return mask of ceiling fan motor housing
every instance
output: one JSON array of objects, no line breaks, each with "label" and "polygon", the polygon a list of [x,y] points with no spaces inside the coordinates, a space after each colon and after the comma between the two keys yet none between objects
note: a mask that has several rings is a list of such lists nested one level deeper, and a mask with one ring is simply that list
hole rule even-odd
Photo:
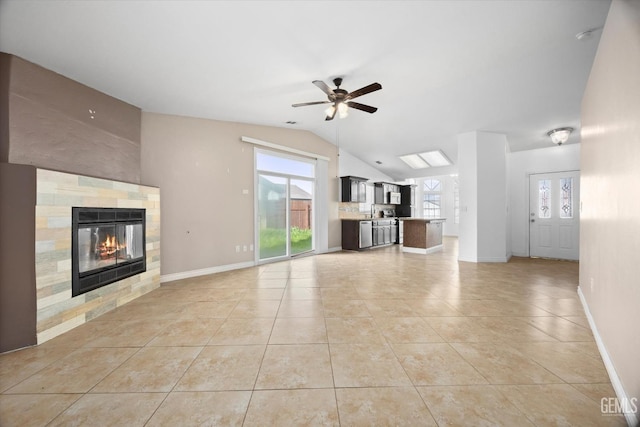
[{"label": "ceiling fan motor housing", "polygon": [[343,101],[348,93],[346,90],[340,89],[335,89],[334,92],[335,95],[333,100],[337,101],[335,102],[339,102]]},{"label": "ceiling fan motor housing", "polygon": [[338,88],[342,83],[343,79],[339,77],[334,79],[333,78],[333,82],[336,86],[336,89],[333,89],[332,94],[328,95],[328,99],[331,101],[336,103],[343,102],[345,98],[348,94],[349,92],[343,89]]}]

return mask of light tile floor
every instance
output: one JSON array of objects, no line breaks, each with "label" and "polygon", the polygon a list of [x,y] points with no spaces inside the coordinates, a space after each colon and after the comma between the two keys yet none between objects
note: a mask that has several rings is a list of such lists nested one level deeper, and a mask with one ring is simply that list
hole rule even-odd
[{"label": "light tile floor", "polygon": [[578,263],[516,258],[505,264],[457,263],[457,240],[446,238],[444,251],[428,255],[402,254],[397,246],[357,253],[349,252],[321,255],[173,282],[40,346],[0,356],[0,426],[89,426],[291,425],[509,426],[550,425],[626,425],[622,417],[601,416],[600,398],[615,396],[577,296]]}]

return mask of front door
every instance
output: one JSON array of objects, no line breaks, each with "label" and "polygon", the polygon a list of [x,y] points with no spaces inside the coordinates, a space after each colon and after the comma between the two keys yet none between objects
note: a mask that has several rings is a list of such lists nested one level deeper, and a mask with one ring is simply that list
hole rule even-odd
[{"label": "front door", "polygon": [[530,175],[530,211],[529,215],[530,237],[530,257],[537,257],[574,260],[579,260],[579,171],[562,172]]}]

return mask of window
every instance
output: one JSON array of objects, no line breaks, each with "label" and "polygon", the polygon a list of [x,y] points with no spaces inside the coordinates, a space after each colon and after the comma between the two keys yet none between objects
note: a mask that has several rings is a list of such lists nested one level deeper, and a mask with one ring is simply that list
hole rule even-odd
[{"label": "window", "polygon": [[425,179],[423,183],[423,218],[442,218],[442,185],[440,179]]},{"label": "window", "polygon": [[260,152],[256,152],[256,169],[260,171],[276,172],[277,173],[303,177],[313,178],[315,175],[315,171],[314,162],[290,156]]}]

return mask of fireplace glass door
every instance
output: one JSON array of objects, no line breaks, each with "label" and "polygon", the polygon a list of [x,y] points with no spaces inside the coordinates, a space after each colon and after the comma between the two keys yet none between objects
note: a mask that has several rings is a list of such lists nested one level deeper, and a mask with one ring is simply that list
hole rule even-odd
[{"label": "fireplace glass door", "polygon": [[72,295],[75,296],[108,284],[145,271],[146,267],[145,244],[145,209],[104,208],[73,208],[72,263],[73,272],[72,281]]},{"label": "fireplace glass door", "polygon": [[143,257],[142,244],[143,239],[142,224],[102,224],[78,228],[78,266],[80,274],[93,270],[114,266],[119,263],[133,260]]}]

